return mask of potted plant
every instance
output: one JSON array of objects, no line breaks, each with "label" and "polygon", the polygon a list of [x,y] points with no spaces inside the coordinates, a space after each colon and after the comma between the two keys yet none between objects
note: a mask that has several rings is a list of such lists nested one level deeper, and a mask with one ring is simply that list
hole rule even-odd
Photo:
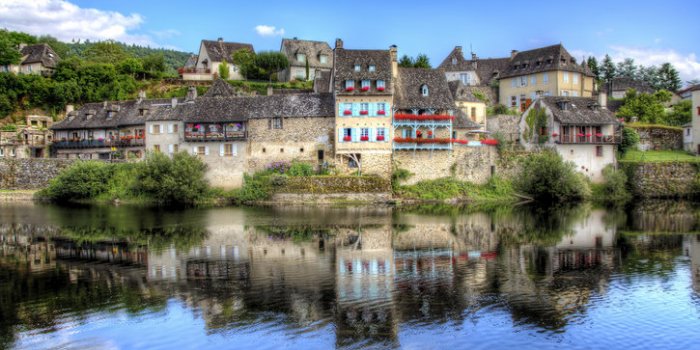
[{"label": "potted plant", "polygon": [[360,140],[363,141],[367,141],[369,140],[369,136],[361,136]]},{"label": "potted plant", "polygon": [[361,91],[364,92],[369,91],[370,87],[369,86],[365,86],[361,88]]},{"label": "potted plant", "polygon": [[386,114],[385,110],[378,110],[377,113],[377,115],[384,115]]},{"label": "potted plant", "polygon": [[352,137],[350,136],[344,136],[343,141],[348,142],[352,141]]},{"label": "potted plant", "polygon": [[343,115],[351,115],[352,113],[352,111],[348,109],[346,109],[345,111],[344,109]]},{"label": "potted plant", "polygon": [[351,92],[354,91],[354,87],[353,86],[350,86],[346,87],[345,91],[347,92]]},{"label": "potted plant", "polygon": [[377,135],[377,141],[384,141],[385,139],[386,138],[382,135]]},{"label": "potted plant", "polygon": [[378,86],[376,89],[376,90],[381,92],[385,91],[385,87],[383,86]]},{"label": "potted plant", "polygon": [[360,113],[360,115],[368,115],[368,111],[366,110],[361,110]]}]

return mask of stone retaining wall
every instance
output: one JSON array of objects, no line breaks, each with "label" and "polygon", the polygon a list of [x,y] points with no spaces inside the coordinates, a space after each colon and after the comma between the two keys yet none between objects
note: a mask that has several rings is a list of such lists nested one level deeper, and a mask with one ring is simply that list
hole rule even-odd
[{"label": "stone retaining wall", "polygon": [[497,175],[499,171],[497,163],[498,152],[495,146],[469,147],[462,145],[455,145],[453,150],[425,151],[395,151],[393,157],[395,166],[399,168],[409,170],[413,175],[401,184],[406,185],[411,185],[421,181],[453,176],[459,180],[481,184],[487,182],[492,174]]},{"label": "stone retaining wall", "polygon": [[0,159],[0,189],[8,189],[12,190],[27,189],[40,189],[46,187],[51,179],[58,175],[61,170],[71,165],[75,160],[59,159],[41,159],[31,158],[29,159]]},{"label": "stone retaining wall", "polygon": [[638,146],[639,149],[644,151],[649,150],[679,150],[683,149],[683,130],[679,128],[660,127],[648,126],[640,127],[642,126],[629,126],[636,130],[640,137],[640,142]]},{"label": "stone retaining wall", "polygon": [[638,162],[619,162],[620,168],[624,170],[628,177],[628,183],[632,192],[636,197],[651,198],[684,197],[693,196],[696,192],[696,180],[700,164],[688,162],[650,162],[646,163]]}]

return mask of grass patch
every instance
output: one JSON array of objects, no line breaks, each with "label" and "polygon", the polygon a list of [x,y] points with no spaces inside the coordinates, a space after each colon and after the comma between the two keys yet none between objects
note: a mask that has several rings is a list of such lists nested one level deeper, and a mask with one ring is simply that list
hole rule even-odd
[{"label": "grass patch", "polygon": [[432,180],[422,181],[413,185],[401,186],[396,187],[395,194],[404,199],[413,199],[433,201],[441,201],[453,199],[474,201],[477,202],[512,202],[517,200],[512,184],[510,181],[496,177],[492,177],[486,184],[479,185],[468,182],[460,181],[453,178],[444,178]]},{"label": "grass patch", "polygon": [[626,123],[625,126],[628,127],[638,129],[663,129],[676,131],[681,132],[684,130],[680,127],[666,125],[658,124],[644,123],[638,122],[636,123]]},{"label": "grass patch", "polygon": [[650,151],[628,150],[619,161],[644,162],[700,162],[700,158],[694,156],[682,151],[666,150],[654,151]]}]

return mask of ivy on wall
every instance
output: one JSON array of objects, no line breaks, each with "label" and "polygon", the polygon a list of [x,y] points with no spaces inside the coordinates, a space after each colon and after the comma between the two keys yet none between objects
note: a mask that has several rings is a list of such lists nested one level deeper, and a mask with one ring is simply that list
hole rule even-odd
[{"label": "ivy on wall", "polygon": [[524,131],[523,136],[526,141],[534,143],[542,144],[548,141],[550,135],[546,134],[539,135],[541,134],[537,132],[543,128],[547,127],[547,115],[544,109],[537,107],[530,109],[525,119],[527,125]]}]

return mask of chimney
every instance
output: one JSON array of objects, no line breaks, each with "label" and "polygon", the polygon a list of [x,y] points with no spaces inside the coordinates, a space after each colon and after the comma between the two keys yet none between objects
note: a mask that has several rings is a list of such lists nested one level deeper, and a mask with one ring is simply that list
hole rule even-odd
[{"label": "chimney", "polygon": [[178,102],[178,101],[177,97],[173,97],[171,101],[171,107],[174,108],[177,106]]},{"label": "chimney", "polygon": [[273,94],[273,89],[272,85],[268,85],[267,88],[267,96],[272,96]]},{"label": "chimney", "polygon": [[398,57],[397,46],[392,44],[389,48],[390,56],[391,57],[392,77],[395,78],[398,76]]},{"label": "chimney", "polygon": [[193,101],[198,97],[197,94],[197,90],[195,86],[190,86],[188,89],[186,97],[186,101]]},{"label": "chimney", "polygon": [[518,51],[519,50],[511,50],[511,59],[515,57],[517,55]]},{"label": "chimney", "polygon": [[343,43],[342,39],[338,38],[337,38],[335,42],[335,48],[338,49],[343,49]]},{"label": "chimney", "polygon": [[601,92],[599,92],[598,97],[598,105],[599,105],[601,109],[607,109],[607,96],[605,93]]},{"label": "chimney", "polygon": [[455,51],[456,51],[461,54],[462,52],[462,46],[455,46]]},{"label": "chimney", "polygon": [[222,41],[223,43],[223,38],[222,37],[218,37],[217,41],[221,43]]},{"label": "chimney", "polygon": [[478,59],[477,55],[473,52],[472,51],[471,56],[473,61],[476,61]]},{"label": "chimney", "polygon": [[74,111],[74,105],[70,104],[67,104],[65,108],[66,114],[68,114]]}]

